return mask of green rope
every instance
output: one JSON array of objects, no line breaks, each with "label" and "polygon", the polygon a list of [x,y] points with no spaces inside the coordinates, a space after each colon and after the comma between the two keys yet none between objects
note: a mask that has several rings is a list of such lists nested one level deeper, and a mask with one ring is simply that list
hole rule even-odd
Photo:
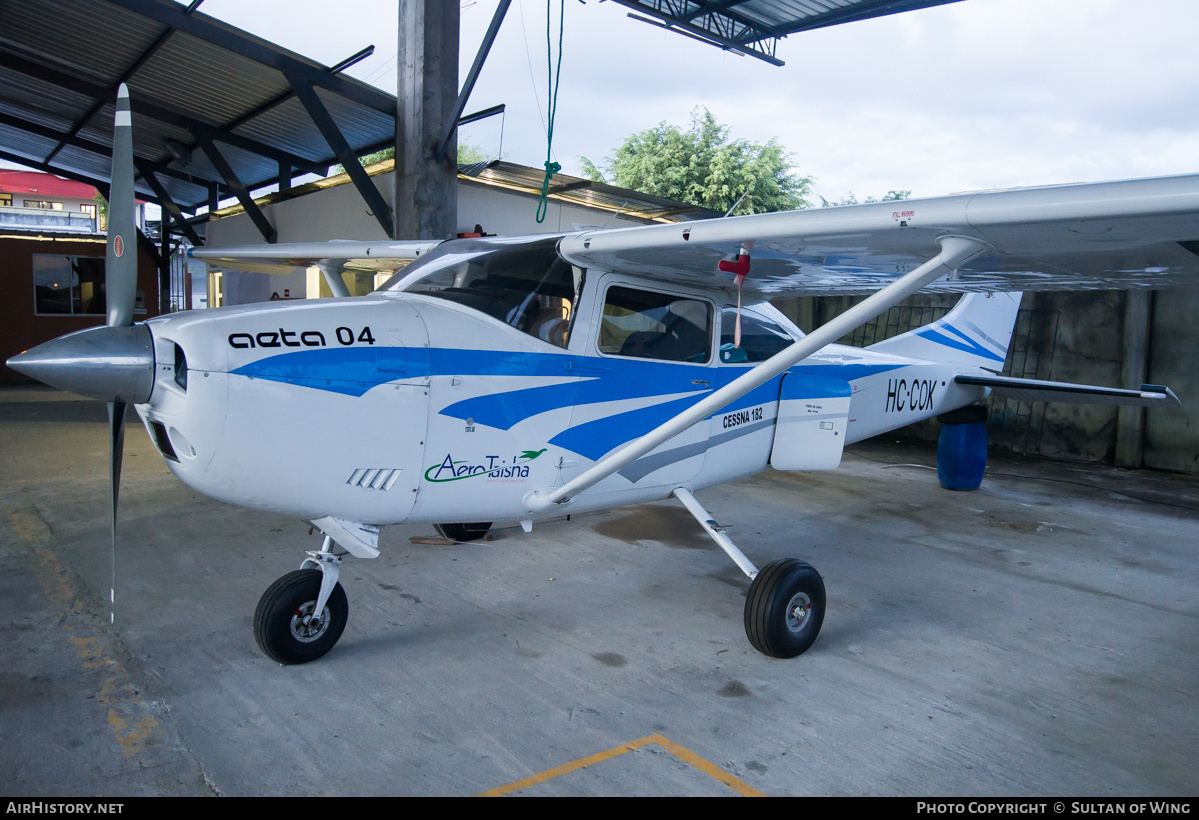
[{"label": "green rope", "polygon": [[552,0],[547,1],[547,159],[544,165],[545,175],[536,214],[536,220],[539,224],[545,221],[548,208],[548,194],[552,176],[562,169],[560,164],[552,161],[552,144],[557,96],[560,85],[560,75],[564,26],[564,6],[565,0],[561,0],[560,7],[558,56],[556,72],[553,67],[551,33],[551,8]]}]

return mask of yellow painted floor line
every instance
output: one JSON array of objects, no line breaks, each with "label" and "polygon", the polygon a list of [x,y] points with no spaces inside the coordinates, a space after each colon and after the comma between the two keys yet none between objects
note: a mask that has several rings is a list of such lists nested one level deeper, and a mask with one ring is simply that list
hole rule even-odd
[{"label": "yellow painted floor line", "polygon": [[587,757],[570,762],[521,780],[491,789],[475,796],[504,796],[613,758],[649,745],[657,745],[685,763],[699,770],[743,796],[762,797],[767,796],[710,762],[659,734],[654,734]]},{"label": "yellow painted floor line", "polygon": [[140,756],[164,743],[162,726],[152,713],[152,707],[144,701],[124,666],[110,651],[111,638],[84,609],[70,574],[49,546],[53,539],[52,531],[36,512],[17,510],[8,513],[9,523],[21,541],[29,546],[33,564],[46,596],[54,605],[59,623],[69,643],[77,650],[81,670],[100,670],[100,689],[95,695],[96,702],[107,708],[107,719],[116,742],[127,758]]}]

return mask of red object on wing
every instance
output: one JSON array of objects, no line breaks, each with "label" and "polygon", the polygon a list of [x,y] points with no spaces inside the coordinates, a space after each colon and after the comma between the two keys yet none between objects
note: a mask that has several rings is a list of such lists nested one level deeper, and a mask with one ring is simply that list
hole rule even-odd
[{"label": "red object on wing", "polygon": [[741,253],[732,260],[719,260],[718,267],[720,271],[734,274],[740,277],[746,276],[750,269],[750,257],[748,253]]}]

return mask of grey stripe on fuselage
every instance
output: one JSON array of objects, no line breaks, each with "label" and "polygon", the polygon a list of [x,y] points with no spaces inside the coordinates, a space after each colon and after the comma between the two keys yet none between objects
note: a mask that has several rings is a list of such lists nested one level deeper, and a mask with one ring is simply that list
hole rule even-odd
[{"label": "grey stripe on fuselage", "polygon": [[658,454],[645,456],[633,462],[619,471],[620,475],[635,483],[655,471],[674,463],[703,454],[711,448],[775,424],[775,419],[772,418],[741,427],[693,444],[680,447]]}]

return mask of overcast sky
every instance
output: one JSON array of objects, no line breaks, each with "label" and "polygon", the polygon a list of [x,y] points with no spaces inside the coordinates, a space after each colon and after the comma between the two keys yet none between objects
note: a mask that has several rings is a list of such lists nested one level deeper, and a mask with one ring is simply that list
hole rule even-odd
[{"label": "overcast sky", "polygon": [[[706,106],[740,138],[763,142],[775,137],[792,154],[797,171],[814,178],[814,191],[834,200],[854,191],[860,198],[905,188],[921,197],[977,189],[1199,172],[1199,61],[1196,57],[1197,0],[968,0],[942,7],[793,35],[778,46],[784,68],[726,52],[628,18],[626,8],[610,2],[566,0],[564,54],[554,140],[554,156],[568,173],[578,173],[580,154],[601,164],[626,135],[664,121],[685,126],[694,107]],[[374,43],[376,53],[347,72],[395,93],[397,0],[206,0],[200,10],[328,65]],[[545,161],[546,5],[539,0],[514,0],[467,111],[506,102],[502,148],[506,159],[536,167]],[[495,7],[493,0],[462,3],[461,73],[464,77]],[[464,127],[461,137],[491,155],[500,148],[499,117]]]}]

